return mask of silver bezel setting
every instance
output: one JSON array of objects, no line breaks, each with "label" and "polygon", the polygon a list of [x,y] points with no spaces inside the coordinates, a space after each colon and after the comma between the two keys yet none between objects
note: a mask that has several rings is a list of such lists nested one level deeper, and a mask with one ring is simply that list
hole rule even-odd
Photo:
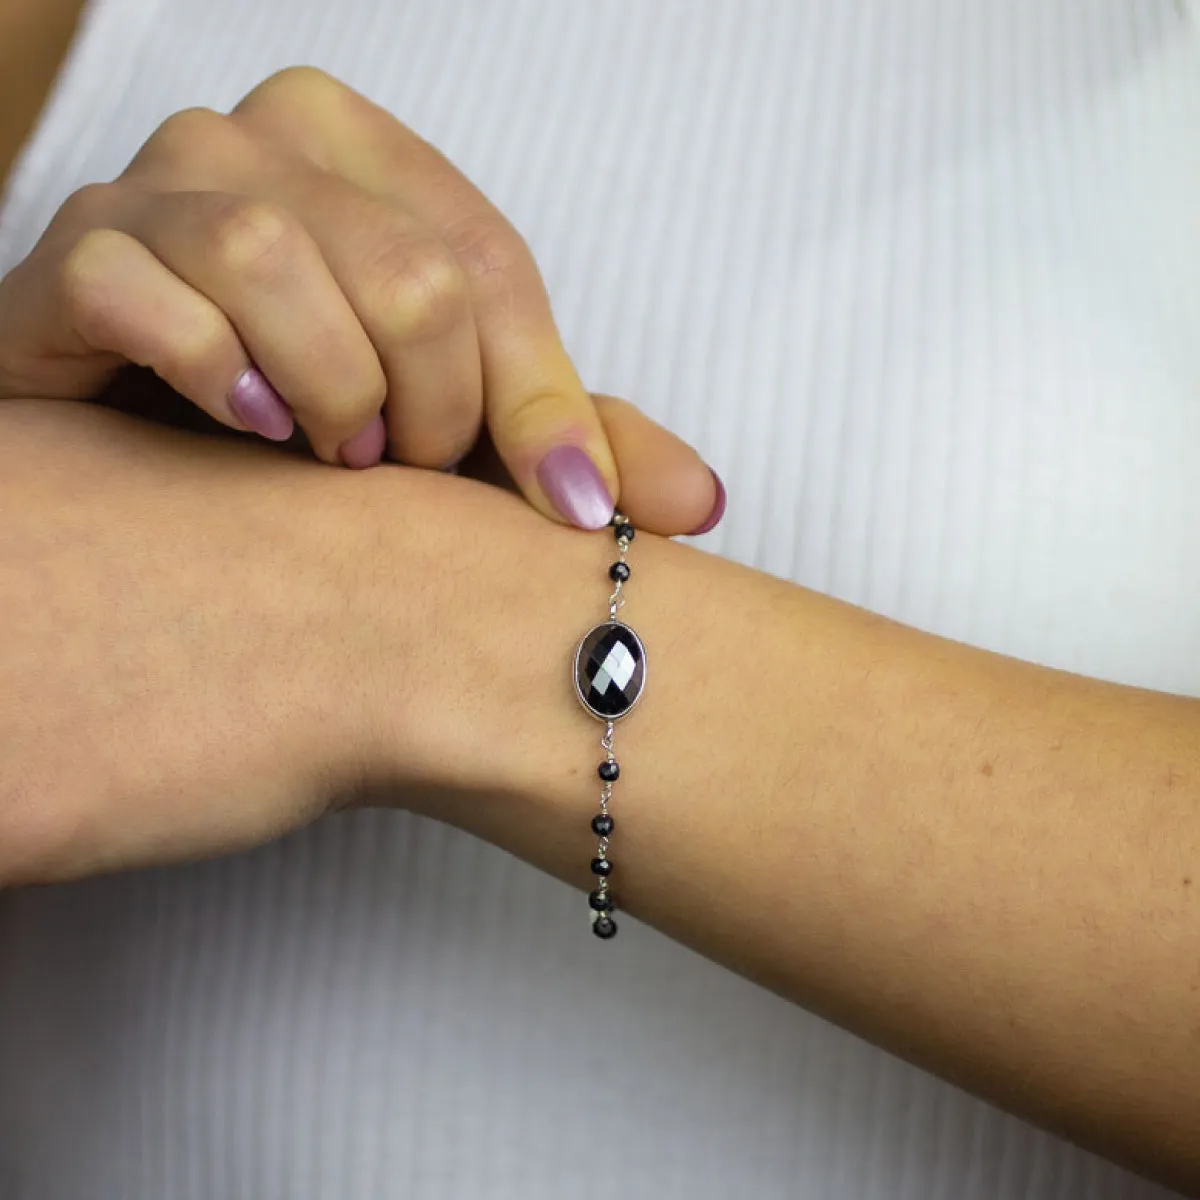
[{"label": "silver bezel setting", "polygon": [[[648,661],[645,646],[637,632],[630,626],[621,621],[609,620],[593,626],[584,633],[578,642],[573,661],[572,679],[576,694],[582,707],[595,719],[605,724],[618,722],[624,720],[640,701],[645,691],[648,678]],[[630,635],[640,651],[642,670],[642,684],[636,696],[624,712],[616,716],[598,713],[587,701],[580,685],[580,661],[584,645],[590,636],[600,629],[605,629],[616,626]]]}]

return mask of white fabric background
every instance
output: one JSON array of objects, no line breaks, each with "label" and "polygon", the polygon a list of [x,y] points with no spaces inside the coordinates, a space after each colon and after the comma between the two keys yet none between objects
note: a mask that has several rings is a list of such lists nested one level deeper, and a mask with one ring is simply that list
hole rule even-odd
[{"label": "white fabric background", "polygon": [[[602,0],[437,0],[109,0],[97,8],[0,218],[0,268],[17,260],[70,189],[117,172],[163,116],[189,104],[227,105],[276,66],[313,61],[354,83],[445,149],[518,224],[542,262],[568,343],[591,387],[629,396],[700,446],[727,480],[731,507],[709,548],[924,627],[1033,660],[1154,687],[1200,693],[1200,492],[1193,467],[1200,444],[1200,46],[1186,7],[1168,0]],[[259,852],[223,861],[0,897],[0,1195],[6,1200],[191,1200],[723,1198],[1147,1198],[1165,1194],[963,1094],[704,962],[632,921],[601,952],[567,889],[471,838],[403,814],[343,816]]]}]

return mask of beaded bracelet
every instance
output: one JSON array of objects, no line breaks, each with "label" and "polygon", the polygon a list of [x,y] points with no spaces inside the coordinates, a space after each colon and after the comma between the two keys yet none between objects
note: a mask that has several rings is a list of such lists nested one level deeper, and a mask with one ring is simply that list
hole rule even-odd
[{"label": "beaded bracelet", "polygon": [[591,820],[591,829],[599,838],[596,856],[592,859],[591,870],[599,882],[588,898],[594,935],[610,940],[617,932],[608,882],[614,867],[608,855],[609,839],[615,824],[608,810],[614,783],[621,773],[613,749],[614,723],[627,715],[640,698],[645,684],[646,660],[644,645],[631,627],[617,620],[617,613],[625,602],[620,592],[632,573],[626,559],[635,531],[633,525],[618,512],[611,518],[619,556],[607,571],[614,588],[608,600],[608,620],[592,628],[579,642],[574,659],[574,685],[580,701],[586,711],[606,725],[600,744],[606,755],[596,771],[601,781],[600,810]]}]

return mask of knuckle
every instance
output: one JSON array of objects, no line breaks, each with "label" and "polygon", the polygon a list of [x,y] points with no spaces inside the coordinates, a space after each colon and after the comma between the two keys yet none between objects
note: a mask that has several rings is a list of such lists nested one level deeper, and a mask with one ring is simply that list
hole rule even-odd
[{"label": "knuckle", "polygon": [[454,228],[450,243],[473,287],[487,293],[510,290],[532,270],[532,258],[522,238],[502,219],[481,217],[459,222]]},{"label": "knuckle", "polygon": [[194,107],[172,114],[158,127],[139,152],[138,159],[164,160],[171,162],[190,159],[209,150],[213,145],[229,137],[232,128],[228,116],[204,107]]},{"label": "knuckle", "polygon": [[385,328],[399,341],[418,344],[437,340],[451,331],[463,317],[467,307],[468,285],[462,270],[444,245],[434,239],[397,242],[382,253],[374,263],[374,300]]},{"label": "knuckle", "polygon": [[65,307],[86,338],[106,307],[113,283],[113,266],[125,248],[126,236],[115,230],[100,228],[86,231],[63,257],[60,269],[60,285]]},{"label": "knuckle", "polygon": [[351,97],[355,95],[350,88],[319,68],[303,65],[288,67],[271,75],[245,96],[233,110],[232,119],[253,136],[256,124],[269,130],[271,153],[286,159],[297,155],[326,170],[335,170],[335,146],[348,114],[352,109]]},{"label": "knuckle", "polygon": [[97,225],[112,211],[119,188],[114,183],[92,183],[79,188],[64,201],[54,218],[54,224],[60,227],[89,227]]},{"label": "knuckle", "polygon": [[287,106],[297,103],[305,104],[317,101],[344,87],[339,81],[322,69],[309,65],[293,65],[276,72],[269,76],[254,88],[237,107],[240,112],[275,104]]},{"label": "knuckle", "polygon": [[548,428],[565,425],[564,417],[570,414],[570,406],[562,390],[548,386],[535,386],[512,398],[505,406],[505,425],[510,437],[520,440],[526,436],[540,434]]},{"label": "knuckle", "polygon": [[235,198],[218,206],[213,218],[211,233],[211,246],[217,260],[225,270],[237,276],[259,281],[272,278],[284,267],[294,241],[295,223],[284,209],[271,203],[255,199]]}]

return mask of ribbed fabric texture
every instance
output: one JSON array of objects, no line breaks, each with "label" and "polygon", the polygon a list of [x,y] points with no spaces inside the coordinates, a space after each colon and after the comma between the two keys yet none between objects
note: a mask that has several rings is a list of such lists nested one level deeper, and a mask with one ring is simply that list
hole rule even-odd
[{"label": "ribbed fabric texture", "polygon": [[[0,218],[0,267],[23,255],[62,198],[81,183],[115,175],[163,116],[193,103],[225,107],[275,67],[308,60],[356,84],[449,153],[524,231],[544,269],[565,336],[589,387],[628,396],[697,444],[727,480],[730,510],[709,548],[929,629],[1033,660],[1157,688],[1200,693],[1200,497],[1194,465],[1200,452],[1200,49],[1193,10],[1171,0],[610,0],[603,3],[339,0],[109,0],[96,9]],[[1112,1200],[1165,1194],[872,1048],[626,920],[618,941],[598,952],[569,890],[468,836],[400,813],[343,815],[253,855],[0,897],[0,1196],[5,1200],[588,1200],[592,1199]]]}]

